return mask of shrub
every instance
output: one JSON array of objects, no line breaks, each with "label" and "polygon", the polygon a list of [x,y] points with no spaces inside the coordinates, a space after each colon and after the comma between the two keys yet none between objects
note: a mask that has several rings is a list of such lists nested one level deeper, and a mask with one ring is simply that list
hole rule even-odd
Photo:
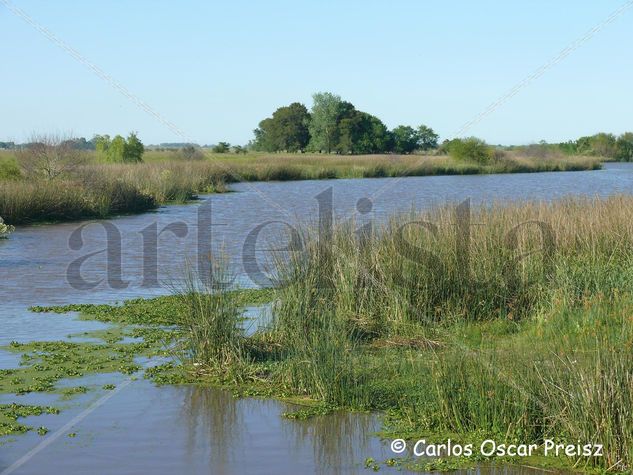
[{"label": "shrub", "polygon": [[13,180],[21,178],[21,173],[16,161],[13,158],[8,160],[0,160],[0,180]]},{"label": "shrub", "polygon": [[500,158],[501,153],[481,139],[474,137],[463,139],[454,139],[446,144],[446,149],[450,155],[456,159],[464,161],[473,161],[482,164],[487,164],[496,159]]}]

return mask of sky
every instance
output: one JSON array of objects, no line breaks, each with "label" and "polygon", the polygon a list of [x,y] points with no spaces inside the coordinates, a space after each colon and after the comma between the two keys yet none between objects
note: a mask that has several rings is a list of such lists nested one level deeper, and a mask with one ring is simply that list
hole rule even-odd
[{"label": "sky", "polygon": [[[515,2],[501,1],[342,0],[190,1],[137,0],[81,1],[10,0],[36,25],[45,28],[88,61],[83,64],[5,6],[9,0],[0,0],[0,141],[23,141],[35,133],[57,133],[90,138],[96,133],[113,135],[137,131],[143,143],[180,142],[245,144],[253,137],[252,130],[278,107],[297,101],[311,107],[311,95],[319,90],[332,92],[382,119],[387,126],[427,124],[440,134],[441,140],[454,137],[463,126],[619,8],[625,0],[583,1],[575,0]],[[555,64],[460,135],[480,137],[493,144],[515,144],[565,141],[604,130],[618,134],[633,129],[633,53],[633,8],[628,9],[565,58]],[[92,63],[116,82],[108,82],[95,74],[88,65]],[[127,98],[112,84],[119,84],[136,99]],[[142,100],[152,112],[137,106]]]}]

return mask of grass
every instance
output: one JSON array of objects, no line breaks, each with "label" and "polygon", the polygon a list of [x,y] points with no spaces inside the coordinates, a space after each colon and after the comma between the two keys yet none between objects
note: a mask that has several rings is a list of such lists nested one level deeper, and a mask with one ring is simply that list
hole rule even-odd
[{"label": "grass", "polygon": [[147,151],[144,164],[104,164],[98,162],[96,155],[90,155],[89,163],[60,178],[50,180],[26,178],[21,175],[14,157],[8,152],[0,153],[0,214],[8,224],[63,221],[93,218],[104,218],[112,215],[147,211],[166,203],[184,203],[203,193],[227,191],[227,184],[242,181],[277,181],[321,179],[470,174],[584,170],[600,168],[600,162],[594,158],[582,157],[532,158],[507,156],[485,165],[456,160],[448,156],[390,155],[346,156],[306,154],[271,154],[254,153],[245,155],[209,154],[204,159],[187,161],[175,158],[172,152]]},{"label": "grass", "polygon": [[[203,327],[183,332],[192,349],[188,367],[194,378],[232,386],[244,394],[300,398],[317,403],[317,407],[385,411],[385,436],[414,438],[452,436],[458,440],[477,442],[491,437],[499,442],[543,443],[548,438],[559,442],[604,444],[604,457],[562,457],[556,462],[579,470],[630,471],[633,466],[633,209],[633,198],[616,197],[604,200],[577,200],[484,208],[473,212],[467,261],[453,208],[444,208],[422,215],[398,216],[361,246],[351,225],[335,230],[331,242],[316,242],[309,230],[304,234],[305,251],[280,264],[279,287],[276,291],[272,324],[249,336],[237,333],[230,317],[224,321],[233,328],[218,336],[216,332],[200,337],[204,328],[220,328],[207,322],[211,314],[222,315],[209,306],[207,317],[191,319]],[[240,349],[231,360],[196,349],[229,341]],[[427,228],[401,225],[414,219],[434,223]],[[527,462],[540,465],[553,463],[541,454]]]}]

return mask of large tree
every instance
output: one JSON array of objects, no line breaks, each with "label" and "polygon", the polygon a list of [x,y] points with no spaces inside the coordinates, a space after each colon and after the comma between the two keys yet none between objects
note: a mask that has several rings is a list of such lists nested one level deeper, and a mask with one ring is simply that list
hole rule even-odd
[{"label": "large tree", "polygon": [[376,117],[367,113],[353,109],[344,117],[340,121],[337,128],[338,135],[337,140],[338,141],[336,149],[341,153],[364,154],[378,153],[390,151],[392,143],[392,137],[386,126]]},{"label": "large tree", "polygon": [[310,120],[310,116],[305,106],[300,103],[296,102],[287,106],[278,108],[273,114],[271,118],[264,119],[259,123],[259,127],[254,131],[255,135],[255,145],[257,149],[270,152],[277,151],[283,151],[294,152],[303,150],[307,147],[309,139],[309,134],[308,125]]},{"label": "large tree", "polygon": [[416,150],[428,150],[437,148],[438,144],[437,142],[439,137],[431,128],[421,124],[416,130],[409,126],[401,126],[396,127],[393,131],[394,141],[394,151],[398,153],[411,153]]},{"label": "large tree", "polygon": [[616,158],[623,161],[633,161],[633,132],[626,132],[619,136],[616,142],[616,146],[617,150],[616,154]]},{"label": "large tree", "polygon": [[338,124],[342,113],[349,103],[343,103],[340,96],[327,92],[322,92],[313,94],[313,106],[311,112],[311,119],[309,128],[310,136],[310,149],[316,151],[324,151],[329,153],[335,148],[338,134]]},{"label": "large tree", "polygon": [[393,129],[394,151],[400,154],[409,154],[416,150],[418,147],[419,136],[416,130],[409,126],[401,125]]},{"label": "large tree", "polygon": [[417,130],[418,146],[417,148],[421,150],[427,150],[434,149],[438,147],[438,142],[439,134],[435,133],[433,129],[425,125],[420,125]]}]

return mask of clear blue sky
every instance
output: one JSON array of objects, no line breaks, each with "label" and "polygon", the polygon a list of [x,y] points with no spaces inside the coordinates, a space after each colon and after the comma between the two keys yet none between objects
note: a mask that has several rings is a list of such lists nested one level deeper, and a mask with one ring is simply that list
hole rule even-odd
[{"label": "clear blue sky", "polygon": [[[221,140],[244,145],[261,119],[270,115],[277,107],[297,100],[310,106],[313,91],[331,91],[380,118],[389,126],[427,123],[444,138],[450,137],[466,122],[620,6],[624,1],[464,1],[376,0],[156,1],[78,1],[12,0],[15,5],[128,88],[199,143],[214,143]],[[125,133],[135,129],[145,143],[181,141],[171,130],[140,109],[10,11],[0,1],[0,140],[22,141],[33,132],[68,132],[89,138],[95,133]],[[629,10],[580,48],[468,132],[492,143],[528,143],[540,140],[561,141],[603,130],[618,133],[633,129],[633,53],[633,9]]]}]

